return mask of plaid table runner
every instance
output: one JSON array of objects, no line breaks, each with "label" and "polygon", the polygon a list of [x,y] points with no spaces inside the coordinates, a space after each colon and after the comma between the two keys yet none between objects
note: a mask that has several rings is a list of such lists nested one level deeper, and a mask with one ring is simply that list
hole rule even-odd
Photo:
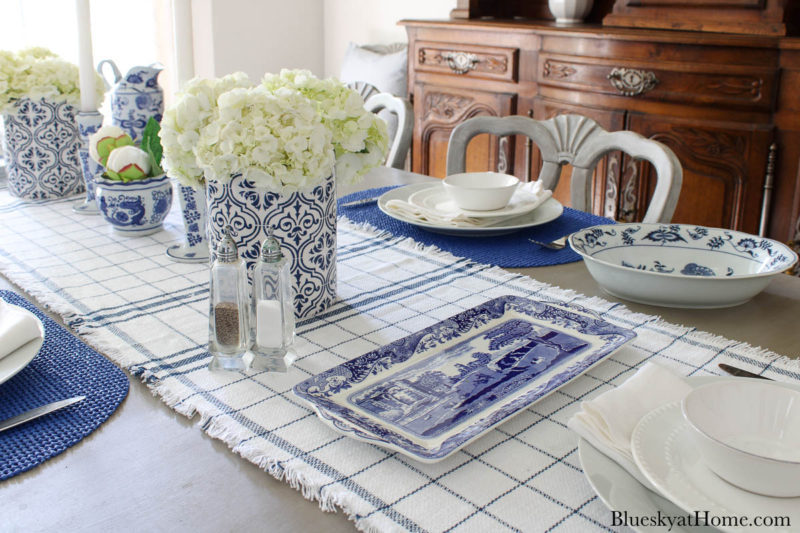
[{"label": "plaid table runner", "polygon": [[[142,238],[117,238],[101,218],[76,215],[70,211],[74,200],[25,205],[0,192],[0,270],[61,316],[88,342],[147,383],[173,409],[188,416],[199,414],[203,431],[226,442],[233,451],[316,500],[324,510],[342,509],[362,531],[611,531],[611,515],[584,478],[577,455],[577,437],[565,427],[580,402],[612,388],[631,376],[644,361],[655,360],[685,375],[718,374],[717,363],[726,360],[782,380],[800,380],[798,362],[733,341],[628,311],[624,306],[542,284],[534,280],[426,248],[413,241],[379,234],[340,220],[338,253],[339,301],[327,314],[298,324],[297,365],[287,374],[210,373],[207,369],[207,272],[204,266],[176,264],[167,259],[163,250],[181,237],[179,216],[173,211],[163,232]],[[505,294],[584,305],[610,321],[635,330],[639,337],[606,361],[445,460],[428,466],[378,447],[349,439],[330,429],[290,392],[293,385],[309,376],[486,301]]]}]

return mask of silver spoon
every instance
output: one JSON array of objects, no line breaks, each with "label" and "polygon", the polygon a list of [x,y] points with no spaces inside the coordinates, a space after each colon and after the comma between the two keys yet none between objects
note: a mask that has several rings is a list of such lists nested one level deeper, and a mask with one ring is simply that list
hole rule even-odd
[{"label": "silver spoon", "polygon": [[560,250],[566,247],[566,241],[568,236],[563,236],[548,243],[542,242],[532,239],[527,239],[532,243],[536,244],[542,247],[553,250]]}]

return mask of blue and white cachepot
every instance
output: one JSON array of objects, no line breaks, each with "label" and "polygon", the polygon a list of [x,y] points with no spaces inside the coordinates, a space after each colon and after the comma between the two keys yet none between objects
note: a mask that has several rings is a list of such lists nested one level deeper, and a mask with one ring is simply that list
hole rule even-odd
[{"label": "blue and white cachepot", "polygon": [[221,238],[223,229],[229,224],[233,229],[240,256],[247,263],[249,279],[252,283],[252,271],[260,255],[260,248],[271,226],[274,235],[280,242],[283,253],[291,258],[291,275],[295,292],[295,317],[300,319],[313,317],[328,308],[336,300],[336,206],[335,181],[333,175],[327,178],[319,185],[311,189],[283,195],[255,185],[237,174],[226,184],[208,180],[206,190],[208,213],[209,247],[213,250]]},{"label": "blue and white cachepot", "polygon": [[176,192],[180,202],[185,230],[185,244],[170,246],[166,251],[166,255],[175,262],[194,263],[207,262],[209,258],[209,251],[207,237],[207,218],[206,214],[207,208],[204,188],[196,188],[176,183]]},{"label": "blue and white cachepot", "polygon": [[14,112],[3,116],[5,130],[4,143],[9,192],[16,197],[33,200],[44,200],[65,197],[84,192],[85,188],[79,156],[80,140],[75,119],[75,108],[65,103],[56,103],[46,99],[34,100],[24,98],[15,103]]},{"label": "blue and white cachepot", "polygon": [[[158,76],[162,69],[158,66],[134,66],[123,77],[113,60],[107,59],[99,62],[97,70],[103,76],[102,68],[105,63],[112,68],[114,79],[110,94],[112,123],[126,131],[137,143],[141,140],[142,134],[147,122],[151,117],[160,123],[164,109],[164,95],[163,90],[158,83]],[[106,80],[106,85],[112,85]]]},{"label": "blue and white cachepot", "polygon": [[131,236],[143,236],[152,234],[161,230],[163,222],[171,207],[173,194],[172,185],[165,173],[156,177],[126,182],[110,180],[102,177],[97,177],[95,193],[99,209],[105,220],[109,222],[114,230],[121,234]]}]

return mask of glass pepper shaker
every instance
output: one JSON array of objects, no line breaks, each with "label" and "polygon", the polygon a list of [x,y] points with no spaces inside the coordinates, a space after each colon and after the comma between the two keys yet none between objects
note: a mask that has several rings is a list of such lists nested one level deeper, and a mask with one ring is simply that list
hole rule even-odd
[{"label": "glass pepper shaker", "polygon": [[257,370],[286,372],[288,368],[285,358],[294,338],[295,328],[293,294],[290,276],[290,260],[281,253],[280,243],[274,238],[270,227],[268,236],[261,247],[261,257],[254,270],[253,279],[253,296],[250,315],[254,318],[252,326],[251,350],[253,354],[251,368]]},{"label": "glass pepper shaker", "polygon": [[216,250],[216,258],[212,263],[210,271],[210,285],[209,342],[209,350],[213,357],[209,365],[209,370],[246,370],[244,355],[248,347],[248,294],[247,275],[245,263],[239,258],[237,246],[233,238],[233,229],[227,225]]}]

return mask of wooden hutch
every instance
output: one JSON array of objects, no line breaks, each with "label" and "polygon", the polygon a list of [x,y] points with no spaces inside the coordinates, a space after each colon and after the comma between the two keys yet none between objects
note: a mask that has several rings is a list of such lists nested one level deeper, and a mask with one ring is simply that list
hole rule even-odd
[{"label": "wooden hutch", "polygon": [[[790,0],[597,0],[586,24],[559,27],[552,20],[545,0],[460,0],[449,21],[402,21],[409,38],[408,86],[415,112],[411,170],[440,177],[445,175],[445,157],[450,130],[461,121],[476,115],[526,115],[543,120],[564,112],[590,116],[608,130],[630,129],[669,145],[678,156],[684,168],[684,184],[673,221],[736,229],[785,241],[793,238],[800,209],[798,165],[800,158],[800,36],[800,10]],[[640,220],[655,182],[648,164],[630,161],[624,154],[612,154],[599,164],[594,185],[594,212],[621,220]],[[490,138],[484,134],[469,144],[468,170],[497,169],[535,180],[539,167],[537,149],[523,138]],[[562,179],[555,196],[567,203],[568,180]]]}]

